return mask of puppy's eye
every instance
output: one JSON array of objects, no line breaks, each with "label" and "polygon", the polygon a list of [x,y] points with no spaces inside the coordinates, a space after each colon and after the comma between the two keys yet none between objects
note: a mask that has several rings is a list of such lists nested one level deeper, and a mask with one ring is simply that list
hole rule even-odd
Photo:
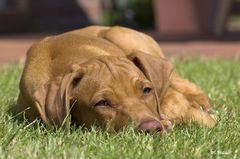
[{"label": "puppy's eye", "polygon": [[148,87],[144,87],[146,88],[143,88],[143,93],[146,95],[150,93],[151,93],[152,89],[153,88]]},{"label": "puppy's eye", "polygon": [[99,101],[94,105],[95,107],[100,106],[110,106],[110,102],[107,100],[105,99],[103,99]]}]

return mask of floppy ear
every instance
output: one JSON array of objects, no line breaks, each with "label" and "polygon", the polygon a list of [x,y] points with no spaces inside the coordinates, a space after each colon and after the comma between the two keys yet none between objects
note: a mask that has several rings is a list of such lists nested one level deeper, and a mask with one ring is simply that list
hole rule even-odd
[{"label": "floppy ear", "polygon": [[57,127],[59,127],[66,124],[65,120],[69,120],[68,116],[70,112],[70,101],[72,97],[72,90],[75,85],[79,82],[83,74],[83,72],[80,68],[80,67],[73,66],[73,68],[71,72],[66,74],[62,76],[60,76],[53,80],[48,82],[40,87],[34,94],[34,103],[36,106],[39,112],[40,116],[44,123],[48,125],[53,125]]},{"label": "floppy ear", "polygon": [[173,72],[173,67],[170,62],[163,58],[150,55],[141,51],[137,50],[133,50],[133,53],[128,56],[128,58],[139,68],[152,83],[155,89],[155,94],[157,98],[158,106],[159,111],[161,101],[169,85],[171,76]]}]

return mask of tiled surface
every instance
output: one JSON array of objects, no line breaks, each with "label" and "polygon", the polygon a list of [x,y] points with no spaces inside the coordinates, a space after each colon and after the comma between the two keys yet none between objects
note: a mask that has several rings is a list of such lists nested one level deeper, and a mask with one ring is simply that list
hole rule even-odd
[{"label": "tiled surface", "polygon": [[[240,41],[197,41],[193,40],[195,41],[191,41],[183,42],[184,41],[176,42],[171,42],[161,41],[159,42],[162,49],[165,55],[168,56],[186,57],[191,56],[198,57],[202,56],[213,57],[240,57]],[[46,35],[19,35],[17,36],[10,36],[0,37],[0,63],[10,63],[14,62],[23,61],[26,55],[26,53],[28,49],[32,44],[40,39]]]}]

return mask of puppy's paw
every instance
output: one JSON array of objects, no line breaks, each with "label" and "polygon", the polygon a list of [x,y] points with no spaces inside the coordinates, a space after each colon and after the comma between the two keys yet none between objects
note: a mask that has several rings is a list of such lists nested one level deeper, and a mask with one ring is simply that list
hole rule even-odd
[{"label": "puppy's paw", "polygon": [[206,126],[211,128],[212,127],[216,126],[217,122],[217,117],[215,115],[208,113],[204,111],[193,108],[191,112],[191,118],[195,121],[200,125]]},{"label": "puppy's paw", "polygon": [[197,109],[200,109],[206,112],[210,113],[211,109],[211,105],[209,100],[207,96],[205,94],[201,93],[199,94],[189,94],[185,95],[187,100],[188,100],[191,106]]}]

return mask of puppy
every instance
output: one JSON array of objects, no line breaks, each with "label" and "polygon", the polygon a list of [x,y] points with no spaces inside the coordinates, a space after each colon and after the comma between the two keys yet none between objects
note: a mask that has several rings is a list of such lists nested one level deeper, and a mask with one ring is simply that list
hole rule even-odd
[{"label": "puppy", "polygon": [[201,89],[194,84],[182,78],[174,71],[174,67],[164,56],[158,44],[150,37],[144,34],[131,29],[117,26],[113,27],[91,26],[85,28],[69,32],[55,36],[47,37],[32,46],[28,51],[25,65],[20,84],[20,92],[18,100],[20,109],[26,113],[26,117],[31,121],[40,118],[45,124],[59,127],[71,122],[83,127],[89,128],[93,125],[113,131],[118,131],[130,123],[133,123],[137,130],[149,133],[160,133],[163,131],[171,129],[173,123],[186,122],[192,120],[201,125],[212,127],[216,124],[216,119],[213,115],[209,114],[210,106],[208,98]]}]

